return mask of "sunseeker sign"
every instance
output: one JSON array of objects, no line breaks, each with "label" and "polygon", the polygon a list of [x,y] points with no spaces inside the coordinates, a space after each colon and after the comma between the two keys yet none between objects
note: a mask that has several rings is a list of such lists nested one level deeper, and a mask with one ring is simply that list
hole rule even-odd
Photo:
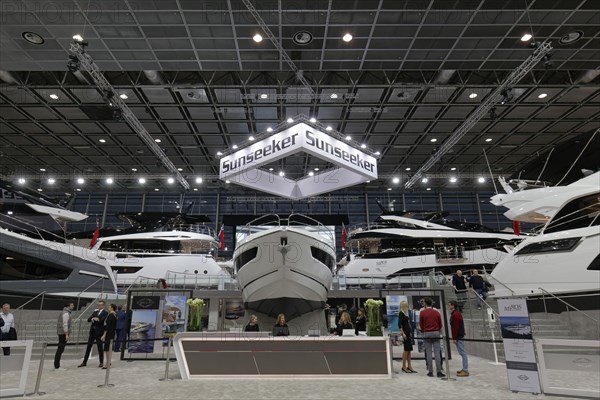
[{"label": "sunseeker sign", "polygon": [[[324,132],[307,124],[300,122],[293,126],[264,139],[221,159],[220,164],[220,178],[229,180],[238,184],[273,194],[294,199],[308,197],[354,185],[368,180],[377,179],[377,166],[375,158],[345,143],[330,136]],[[271,172],[263,171],[260,167],[299,152],[305,152],[317,158],[333,163],[336,168],[294,181]]]}]

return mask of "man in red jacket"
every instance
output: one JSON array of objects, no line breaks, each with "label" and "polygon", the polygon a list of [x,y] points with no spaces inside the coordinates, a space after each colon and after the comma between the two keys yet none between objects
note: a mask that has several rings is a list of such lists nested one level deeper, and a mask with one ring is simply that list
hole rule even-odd
[{"label": "man in red jacket", "polygon": [[452,334],[452,338],[462,359],[462,370],[457,372],[457,376],[462,377],[469,377],[468,366],[468,358],[464,346],[465,327],[463,318],[459,311],[459,305],[457,301],[451,300],[449,303],[449,308],[451,312],[450,321]]},{"label": "man in red jacket", "polygon": [[425,305],[424,309],[420,311],[419,318],[420,331],[421,330],[423,335],[428,371],[427,377],[433,377],[433,373],[432,354],[436,354],[435,359],[437,377],[442,378],[446,376],[442,372],[441,359],[439,355],[441,351],[440,346],[440,338],[442,334],[442,322],[440,313],[432,307],[433,302],[431,298],[427,297],[423,299]]}]

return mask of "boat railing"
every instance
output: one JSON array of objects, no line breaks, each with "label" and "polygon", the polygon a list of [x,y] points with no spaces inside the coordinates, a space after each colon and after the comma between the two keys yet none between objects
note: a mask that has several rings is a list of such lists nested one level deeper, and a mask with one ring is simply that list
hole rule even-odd
[{"label": "boat railing", "polygon": [[178,249],[138,249],[132,248],[120,249],[115,249],[105,248],[99,250],[105,252],[110,252],[119,254],[122,253],[129,255],[132,254],[155,254],[184,255],[197,254],[211,256],[207,249],[206,253],[191,253],[186,250]]},{"label": "boat railing", "polygon": [[[567,313],[570,312],[569,308],[571,308],[595,323],[596,329],[598,331],[600,331],[599,321],[593,317],[576,307],[566,301],[541,287],[537,287],[543,293],[542,298],[544,306],[544,311],[547,315],[546,295],[549,295],[550,297],[559,301],[565,305]],[[568,324],[571,326],[573,324]]]},{"label": "boat railing", "polygon": [[508,290],[511,294],[511,296],[515,296],[515,292],[507,285],[492,275],[489,275],[485,269],[484,270],[484,274],[487,278],[488,282],[493,285],[495,286],[496,283],[500,284],[500,285]]},{"label": "boat railing", "polygon": [[[22,230],[24,225],[30,229],[26,231],[30,234],[35,238],[38,238],[44,241],[48,240],[48,237],[54,237],[58,241],[65,242],[65,237],[56,234],[56,233],[46,230],[35,225],[26,220],[13,215],[6,214],[2,217],[6,219],[3,224],[9,231],[11,227],[17,231]],[[12,223],[6,220],[11,220],[15,223]]]},{"label": "boat railing", "polygon": [[[43,309],[44,302],[46,291],[43,291],[27,301],[15,309],[13,311],[13,315],[21,315],[20,313],[16,313],[17,311],[22,310],[23,310],[26,305],[32,302],[36,299],[41,296],[40,306],[38,316],[38,320],[41,316],[41,313]],[[21,322],[21,320],[19,320],[19,325]]]},{"label": "boat railing", "polygon": [[132,283],[129,284],[122,292],[123,295],[127,295],[131,289],[134,289],[156,287],[159,281],[155,278],[152,278],[144,276],[137,276]]},{"label": "boat railing", "polygon": [[203,274],[194,272],[183,272],[167,271],[166,276],[166,281],[169,288],[184,288],[205,289],[228,290],[238,290],[240,289],[236,279],[232,277],[224,271],[220,274],[216,275]]},{"label": "boat railing", "polygon": [[[327,235],[331,243],[335,243],[335,236],[333,232],[319,221],[309,216],[303,214],[293,213],[286,218],[282,218],[276,214],[267,214],[259,217],[249,222],[245,225],[237,229],[237,234],[248,235],[256,232],[256,227],[265,226],[285,226],[289,227],[296,226],[313,226],[317,228],[311,232],[321,235]],[[311,221],[311,223],[302,221],[303,219]]]},{"label": "boat railing", "polygon": [[214,239],[216,235],[215,230],[206,225],[202,224],[168,224],[165,229],[170,231],[174,230],[176,231],[191,232],[200,234],[204,234],[209,236]]}]

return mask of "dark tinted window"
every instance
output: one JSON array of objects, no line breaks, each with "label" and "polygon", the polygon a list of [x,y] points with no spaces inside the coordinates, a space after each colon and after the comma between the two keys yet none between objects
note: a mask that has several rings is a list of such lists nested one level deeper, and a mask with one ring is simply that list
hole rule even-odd
[{"label": "dark tinted window", "polygon": [[71,271],[67,269],[33,262],[18,258],[1,255],[0,268],[0,280],[51,280],[66,279],[69,275]]},{"label": "dark tinted window", "polygon": [[599,216],[600,212],[600,200],[599,193],[590,195],[573,200],[565,205],[554,217],[545,229],[543,233],[550,233],[598,225],[600,220]]},{"label": "dark tinted window", "polygon": [[238,270],[240,269],[246,264],[255,258],[256,258],[258,250],[258,247],[254,247],[250,249],[245,251],[238,256],[235,261],[235,269]]},{"label": "dark tinted window", "polygon": [[318,248],[311,246],[311,251],[312,257],[316,259],[331,269],[334,265],[334,259],[326,252]]}]

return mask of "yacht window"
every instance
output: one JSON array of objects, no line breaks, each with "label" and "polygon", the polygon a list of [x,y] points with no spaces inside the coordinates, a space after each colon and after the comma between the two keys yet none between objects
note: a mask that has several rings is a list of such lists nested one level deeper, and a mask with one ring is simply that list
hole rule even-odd
[{"label": "yacht window", "polygon": [[573,200],[565,205],[554,217],[548,224],[543,233],[561,232],[565,230],[582,228],[591,226],[595,226],[599,224],[600,206],[600,197],[598,193],[590,195]]},{"label": "yacht window", "polygon": [[334,259],[326,252],[318,248],[311,246],[311,251],[312,257],[316,259],[331,269],[334,265]]},{"label": "yacht window", "polygon": [[171,241],[152,239],[122,239],[118,240],[106,241],[101,244],[100,250],[113,251],[145,252],[177,253],[181,252],[181,242],[177,240],[175,241]]},{"label": "yacht window", "polygon": [[238,256],[235,261],[235,269],[238,271],[246,264],[257,257],[258,247],[254,247],[250,249],[245,251]]},{"label": "yacht window", "polygon": [[45,265],[18,258],[2,255],[0,262],[0,281],[5,280],[60,280],[67,279],[70,274],[71,270],[50,265]]},{"label": "yacht window", "polygon": [[600,271],[600,254],[595,257],[595,258],[590,264],[587,269],[587,270]]}]

